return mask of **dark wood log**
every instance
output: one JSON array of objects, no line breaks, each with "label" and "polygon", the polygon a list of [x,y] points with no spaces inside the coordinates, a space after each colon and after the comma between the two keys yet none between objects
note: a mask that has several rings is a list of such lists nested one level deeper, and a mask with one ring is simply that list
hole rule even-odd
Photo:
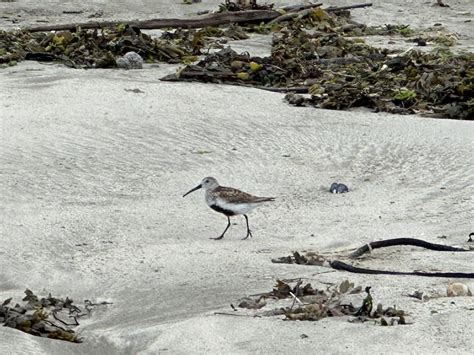
[{"label": "dark wood log", "polygon": [[177,19],[173,18],[165,19],[155,19],[139,21],[114,21],[92,22],[38,26],[24,29],[31,32],[69,30],[79,27],[86,29],[96,29],[106,27],[116,26],[120,24],[126,24],[144,29],[179,28],[200,28],[210,26],[214,26],[232,23],[246,23],[266,21],[267,22],[282,15],[278,11],[272,10],[251,10],[247,11],[241,11],[217,13],[200,17],[185,19]]},{"label": "dark wood log", "polygon": [[338,11],[355,9],[360,8],[370,7],[374,4],[370,3],[365,3],[361,4],[358,4],[346,6],[338,7],[331,7],[324,9],[327,12],[334,12]]},{"label": "dark wood log", "polygon": [[440,244],[436,244],[413,238],[396,238],[385,240],[372,242],[365,245],[359,248],[350,255],[351,258],[356,258],[368,252],[372,249],[395,246],[407,245],[420,247],[432,250],[441,251],[445,251],[464,252],[471,251],[466,249]]},{"label": "dark wood log", "polygon": [[[127,24],[131,26],[135,26],[141,29],[183,28],[187,29],[194,28],[200,28],[210,26],[214,26],[232,23],[269,22],[281,16],[286,16],[275,10],[249,10],[247,11],[236,11],[217,13],[207,15],[194,18],[184,19],[176,19],[172,18],[166,19],[156,19],[137,21],[106,21],[100,22],[94,21],[90,22],[66,24],[58,24],[39,26],[24,28],[25,31],[35,32],[46,31],[52,31],[71,30],[77,27],[85,29],[99,29],[99,28],[116,26],[120,24]],[[340,7],[331,7],[324,10],[328,12],[331,12],[372,6],[372,2]],[[309,8],[321,6],[319,4],[308,4]]]},{"label": "dark wood log", "polygon": [[356,267],[337,260],[334,260],[329,263],[332,268],[336,270],[348,271],[348,272],[364,274],[373,274],[396,275],[421,276],[426,277],[435,277],[458,278],[465,278],[474,279],[474,273],[448,272],[421,272],[423,271],[403,272],[371,269]]},{"label": "dark wood log", "polygon": [[323,5],[322,3],[310,3],[312,4],[300,5],[290,5],[282,7],[281,10],[283,10],[286,12],[296,12],[307,9],[319,7]]},{"label": "dark wood log", "polygon": [[267,91],[282,93],[288,93],[292,92],[293,93],[304,94],[308,93],[309,88],[308,86],[292,87],[274,87],[256,86],[256,88],[261,89]]}]

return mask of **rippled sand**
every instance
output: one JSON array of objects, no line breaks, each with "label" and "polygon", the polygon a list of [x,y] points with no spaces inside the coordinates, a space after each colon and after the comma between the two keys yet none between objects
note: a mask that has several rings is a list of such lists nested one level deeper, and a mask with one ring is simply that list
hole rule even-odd
[{"label": "rippled sand", "polygon": [[[438,243],[465,245],[473,221],[474,127],[471,122],[356,112],[346,112],[289,107],[280,94],[231,86],[160,82],[159,78],[177,68],[166,65],[139,71],[99,70],[74,70],[59,66],[26,62],[0,71],[0,113],[3,137],[0,143],[2,243],[0,250],[0,299],[12,297],[19,302],[26,287],[38,293],[114,302],[80,324],[80,334],[86,341],[80,345],[40,338],[0,326],[0,354],[267,353],[314,351],[325,353],[405,353],[413,351],[436,353],[468,353],[474,346],[471,334],[473,314],[472,298],[440,299],[423,302],[403,296],[414,291],[443,292],[450,279],[358,275],[336,272],[316,275],[328,269],[270,263],[271,258],[290,254],[294,250],[345,251],[373,240],[397,237],[415,237]],[[348,323],[346,318],[323,320],[315,323],[285,322],[277,318],[239,318],[213,315],[214,311],[230,310],[229,304],[246,295],[271,290],[277,278],[309,277],[316,287],[321,282],[339,282],[347,278],[360,285],[372,285],[375,301],[407,310],[414,325],[389,328]],[[182,199],[182,195],[208,174],[217,177],[222,184],[236,187],[257,195],[274,195],[278,199],[249,215],[254,238],[242,242],[246,222],[238,217],[223,241],[209,240],[223,231],[227,219],[208,208],[199,192]],[[412,248],[398,248],[375,252],[370,264],[373,268],[473,272],[472,254],[438,253]],[[357,11],[360,21],[388,18],[414,18],[443,11],[421,1],[416,5],[377,2],[373,9]],[[168,15],[181,14],[210,6],[210,0],[198,6],[166,6],[154,5]],[[21,1],[0,6],[42,9],[45,16],[61,9]],[[136,18],[153,9],[134,12],[131,2],[124,1],[109,7]],[[335,196],[326,192],[333,181],[345,182],[352,192]],[[266,51],[264,39],[238,44],[256,51]],[[469,8],[467,1],[448,1],[452,11]],[[84,1],[79,8],[100,8],[99,1]],[[139,88],[143,94],[126,90]],[[32,24],[37,18],[28,13]]]}]

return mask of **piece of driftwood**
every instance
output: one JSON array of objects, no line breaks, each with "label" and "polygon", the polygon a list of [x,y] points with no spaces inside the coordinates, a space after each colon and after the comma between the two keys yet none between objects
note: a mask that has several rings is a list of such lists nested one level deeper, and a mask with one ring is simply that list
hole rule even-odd
[{"label": "piece of driftwood", "polygon": [[[201,70],[179,74],[173,73],[160,78],[160,81],[178,82],[179,81],[194,81],[201,82],[205,81],[214,82],[224,81],[232,79],[235,79],[235,75],[233,72],[223,71],[215,72],[217,71],[208,71],[203,69]],[[226,82],[226,84],[237,86],[250,87],[272,92],[285,93],[290,93],[288,92],[303,94],[308,93],[309,88],[308,86],[294,87],[273,87],[257,86],[249,84],[234,81],[232,82]]]},{"label": "piece of driftwood", "polygon": [[[160,78],[161,81],[196,81],[201,82],[205,81],[210,82],[215,82],[224,81],[228,84],[233,85],[249,87],[253,87],[264,90],[274,92],[288,93],[289,92],[304,94],[308,93],[310,86],[286,87],[273,87],[257,86],[250,84],[241,83],[235,80],[235,73],[223,70],[210,70],[197,66],[188,66],[187,69],[179,73],[173,73]],[[311,62],[312,65],[328,65],[335,64],[339,65],[357,63],[370,59],[377,58],[377,53],[368,58],[356,57],[351,57],[347,58],[343,57],[330,58],[326,59],[316,59]]]},{"label": "piece of driftwood", "polygon": [[370,3],[365,3],[361,4],[358,4],[345,6],[339,7],[331,7],[324,9],[327,12],[333,12],[347,10],[355,9],[360,8],[370,7],[374,4]]},{"label": "piece of driftwood", "polygon": [[341,261],[335,260],[328,263],[333,269],[338,270],[347,271],[352,273],[369,274],[374,274],[397,275],[409,275],[413,276],[434,277],[459,278],[465,278],[474,279],[474,273],[448,272],[425,272],[421,271],[405,272],[392,271],[371,269],[356,267],[343,262]]},{"label": "piece of driftwood", "polygon": [[285,14],[276,18],[272,20],[268,23],[270,25],[281,22],[291,20],[289,19],[298,18],[303,18],[308,16],[313,10],[314,9],[306,9],[298,12],[293,12]]},{"label": "piece of driftwood", "polygon": [[[310,264],[305,261],[305,257],[294,251],[293,256],[285,257],[271,260],[275,263],[292,263],[308,265],[322,265],[319,261],[321,260],[328,264],[332,269],[346,271],[354,273],[367,274],[402,275],[430,277],[465,278],[474,279],[474,272],[467,273],[461,272],[436,272],[414,271],[410,272],[396,271],[381,270],[365,268],[354,266],[338,260],[328,260],[320,256],[317,256],[318,263],[314,264]],[[349,256],[353,258],[360,256],[372,249],[400,245],[409,245],[416,246],[438,251],[467,252],[472,252],[472,249],[466,249],[439,244],[430,243],[419,239],[411,238],[397,238],[374,242],[367,244],[358,249]],[[303,262],[299,261],[300,258]]]},{"label": "piece of driftwood", "polygon": [[314,8],[322,6],[322,2],[317,4],[303,5],[302,4],[298,10],[291,10],[284,14],[274,19],[269,22],[269,25],[289,20],[297,17],[302,18],[308,16],[314,9]]},{"label": "piece of driftwood", "polygon": [[267,22],[282,15],[278,11],[272,10],[250,10],[246,11],[225,12],[212,14],[194,18],[184,19],[169,18],[167,19],[155,19],[139,21],[112,21],[76,23],[39,26],[24,29],[31,32],[47,31],[70,30],[80,26],[83,29],[96,29],[106,27],[116,26],[120,24],[126,24],[144,29],[179,28],[200,28],[210,26],[214,26],[232,23],[246,23],[266,21]]},{"label": "piece of driftwood", "polygon": [[[298,19],[304,18],[308,16],[313,12],[314,8],[322,6],[322,4],[318,3],[319,4],[301,5],[300,10],[293,10],[274,19],[268,23],[271,24],[277,23],[289,20],[295,18],[300,18]],[[366,3],[362,4],[351,5],[342,7],[331,7],[324,9],[327,12],[334,12],[352,9],[369,7],[372,6],[372,3]]]},{"label": "piece of driftwood", "polygon": [[223,69],[224,70],[218,70],[212,71],[193,65],[189,65],[187,71],[183,71],[179,73],[173,73],[160,78],[161,81],[196,81],[201,82],[205,81],[210,82],[218,82],[222,80],[230,80],[235,79],[235,75],[232,71]]},{"label": "piece of driftwood", "polygon": [[384,240],[371,242],[357,249],[357,250],[350,254],[350,258],[356,258],[374,249],[386,247],[406,245],[415,246],[438,251],[447,251],[462,252],[471,251],[466,249],[440,244],[431,243],[426,241],[414,238],[396,238]]},{"label": "piece of driftwood", "polygon": [[273,87],[257,86],[256,88],[272,92],[287,93],[293,93],[304,94],[308,93],[309,88],[308,86],[294,87]]},{"label": "piece of driftwood", "polygon": [[[135,26],[141,29],[181,28],[190,29],[234,23],[241,23],[268,22],[285,15],[275,10],[249,10],[245,11],[232,11],[219,13],[215,13],[188,19],[176,19],[172,18],[166,19],[156,19],[137,21],[107,21],[97,22],[97,21],[81,23],[59,24],[30,27],[23,30],[33,32],[48,31],[52,31],[71,30],[77,27],[84,29],[96,29],[124,24],[131,26]],[[324,10],[328,12],[332,12],[372,6],[372,3],[365,3],[339,7],[331,7]],[[320,4],[309,4],[310,8],[320,6]]]},{"label": "piece of driftwood", "polygon": [[296,5],[290,5],[281,7],[280,9],[286,12],[296,12],[307,9],[319,7],[323,5],[322,3],[309,3],[311,4],[307,4],[303,5],[304,4]]}]

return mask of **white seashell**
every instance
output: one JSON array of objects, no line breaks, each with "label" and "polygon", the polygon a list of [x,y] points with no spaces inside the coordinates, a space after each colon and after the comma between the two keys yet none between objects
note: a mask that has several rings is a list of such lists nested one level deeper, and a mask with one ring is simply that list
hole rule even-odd
[{"label": "white seashell", "polygon": [[472,296],[472,294],[467,285],[457,282],[455,283],[450,283],[447,288],[447,297],[466,296]]}]

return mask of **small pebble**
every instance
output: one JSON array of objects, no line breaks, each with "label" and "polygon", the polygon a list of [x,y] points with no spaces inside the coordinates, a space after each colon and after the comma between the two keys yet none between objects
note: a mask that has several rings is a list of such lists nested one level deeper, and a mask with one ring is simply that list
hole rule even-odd
[{"label": "small pebble", "polygon": [[349,192],[349,190],[347,186],[344,184],[334,183],[332,184],[331,185],[329,191],[332,193],[336,194],[337,193],[344,193]]}]

